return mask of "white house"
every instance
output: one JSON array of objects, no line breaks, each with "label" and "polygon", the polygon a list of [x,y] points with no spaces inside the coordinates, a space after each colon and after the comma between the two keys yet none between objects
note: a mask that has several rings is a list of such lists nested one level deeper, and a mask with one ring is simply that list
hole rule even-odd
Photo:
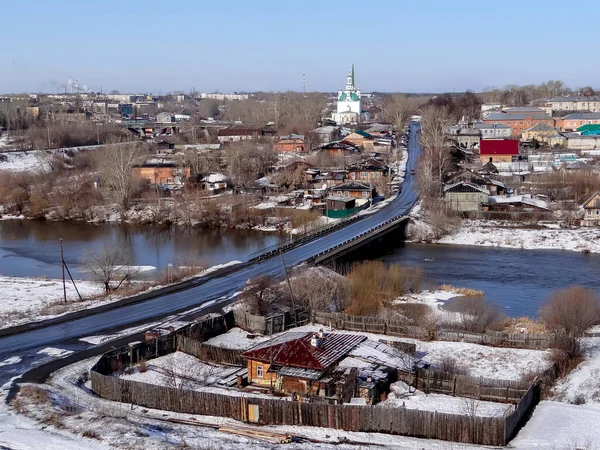
[{"label": "white house", "polygon": [[498,123],[497,124],[493,124],[475,123],[473,128],[480,131],[482,139],[507,139],[511,137],[512,133],[511,128],[506,125]]}]

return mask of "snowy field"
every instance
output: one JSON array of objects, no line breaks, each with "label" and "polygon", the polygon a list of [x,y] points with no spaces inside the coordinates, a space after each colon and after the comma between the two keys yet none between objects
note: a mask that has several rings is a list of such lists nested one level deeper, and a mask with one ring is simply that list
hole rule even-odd
[{"label": "snowy field", "polygon": [[563,229],[552,228],[536,229],[510,228],[515,223],[494,221],[464,220],[460,229],[456,234],[441,238],[437,243],[446,244],[488,246],[525,249],[546,249],[580,251],[588,251],[594,253],[600,253],[600,230],[593,228]]},{"label": "snowy field", "polygon": [[381,406],[394,407],[403,407],[407,409],[414,409],[439,412],[442,413],[484,417],[501,417],[508,411],[513,409],[513,405],[486,401],[478,401],[470,399],[439,394],[427,394],[409,387],[406,383],[399,381],[391,385],[391,391],[386,401],[380,403]]},{"label": "snowy field", "polygon": [[31,150],[29,151],[7,152],[0,153],[0,171],[6,171],[17,172],[26,171],[41,172],[48,171],[50,167],[47,161],[47,154],[41,151]]}]

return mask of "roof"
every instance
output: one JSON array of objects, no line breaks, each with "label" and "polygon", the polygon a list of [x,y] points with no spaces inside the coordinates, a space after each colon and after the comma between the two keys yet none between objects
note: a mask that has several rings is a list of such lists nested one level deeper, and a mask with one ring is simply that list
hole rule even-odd
[{"label": "roof", "polygon": [[333,188],[332,191],[370,191],[374,187],[372,184],[368,184],[355,181],[350,181],[339,185]]},{"label": "roof", "polygon": [[244,128],[231,127],[227,128],[218,130],[218,136],[233,136],[254,135],[261,135],[263,131],[259,128]]},{"label": "roof", "polygon": [[538,120],[550,120],[553,118],[545,113],[518,113],[512,114],[502,112],[498,113],[491,113],[485,117],[484,121],[510,121],[531,119]]},{"label": "roof", "polygon": [[563,120],[599,120],[600,118],[600,113],[596,112],[579,112],[577,113],[573,113],[568,115],[563,118]]},{"label": "roof", "polygon": [[503,124],[491,124],[481,123],[477,123],[473,125],[474,128],[479,129],[510,129],[511,127],[507,125]]},{"label": "roof", "polygon": [[547,203],[545,201],[537,199],[523,195],[514,195],[512,196],[490,196],[488,200],[490,204],[516,204],[520,203],[526,205],[546,210],[550,210]]},{"label": "roof", "polygon": [[539,131],[556,131],[555,128],[547,124],[543,123],[538,123],[530,128],[525,130],[526,132]]},{"label": "roof", "polygon": [[352,349],[365,340],[365,336],[350,334],[330,333],[324,334],[318,347],[311,345],[311,339],[319,334],[312,332],[287,332],[274,338],[259,344],[240,355],[244,358],[284,366],[322,371],[339,361],[349,353]]},{"label": "roof", "polygon": [[401,350],[391,347],[384,343],[369,339],[361,343],[350,352],[349,356],[380,366],[384,366],[405,371],[410,371],[416,359]]},{"label": "roof", "polygon": [[475,184],[463,181],[458,182],[450,185],[444,186],[444,192],[455,192],[459,193],[466,192],[480,192],[485,194],[489,194],[486,188],[479,186]]},{"label": "roof", "polygon": [[300,135],[293,133],[292,133],[289,135],[280,136],[279,140],[293,140],[297,139],[304,140],[305,138],[305,136],[304,135]]},{"label": "roof", "polygon": [[518,141],[510,139],[482,139],[480,142],[480,155],[519,155],[518,145]]},{"label": "roof", "polygon": [[328,196],[330,197],[327,197],[327,200],[342,202],[347,203],[356,201],[357,200],[351,197],[332,196]]},{"label": "roof", "polygon": [[595,198],[600,195],[600,191],[597,191],[582,204],[583,208],[594,208],[596,209],[600,208],[600,198]]},{"label": "roof", "polygon": [[544,109],[538,107],[530,106],[526,106],[524,107],[511,107],[505,108],[504,107],[503,112],[511,114],[515,113],[519,113],[532,112],[541,113],[545,112]]},{"label": "roof", "polygon": [[596,102],[600,101],[600,96],[565,96],[561,97],[555,97],[548,100],[546,101],[551,102],[587,102],[592,101],[592,102],[596,101]]}]

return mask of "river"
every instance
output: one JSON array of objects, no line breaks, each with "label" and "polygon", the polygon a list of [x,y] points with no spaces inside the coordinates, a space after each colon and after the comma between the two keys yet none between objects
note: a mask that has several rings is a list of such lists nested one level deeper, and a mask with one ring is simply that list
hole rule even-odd
[{"label": "river", "polygon": [[[59,237],[64,239],[65,260],[76,278],[90,278],[82,262],[88,252],[98,252],[103,246],[117,246],[130,256],[131,264],[164,269],[168,263],[200,262],[204,265],[219,264],[234,260],[245,261],[251,253],[275,244],[286,238],[282,235],[248,230],[206,230],[194,228],[101,224],[15,220],[0,221],[0,275],[13,276],[60,278],[61,274]],[[486,298],[495,303],[509,316],[536,316],[540,305],[552,291],[577,284],[596,290],[600,284],[600,255],[565,251],[541,250],[526,250],[446,245],[391,245],[381,257],[385,262],[417,265],[423,267],[427,279],[439,284],[450,284],[457,287],[466,287],[484,291]]]},{"label": "river", "polygon": [[199,263],[204,266],[226,263],[233,260],[246,261],[249,255],[263,248],[279,243],[284,237],[279,234],[237,229],[217,230],[206,230],[197,228],[146,226],[126,224],[97,224],[70,222],[54,222],[23,220],[0,220],[0,275],[9,276],[61,278],[60,247],[59,238],[63,238],[65,260],[75,278],[85,279],[91,277],[83,262],[92,254],[101,252],[104,247],[119,247],[134,266],[153,266],[162,271],[169,263],[180,264]]}]

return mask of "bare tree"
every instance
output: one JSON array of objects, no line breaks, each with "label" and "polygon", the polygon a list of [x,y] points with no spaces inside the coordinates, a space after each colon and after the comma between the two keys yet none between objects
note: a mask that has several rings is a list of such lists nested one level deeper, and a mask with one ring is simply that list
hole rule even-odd
[{"label": "bare tree", "polygon": [[459,297],[455,300],[455,310],[460,313],[462,326],[465,331],[476,332],[483,332],[490,328],[495,326],[504,320],[503,314],[495,308],[487,304],[482,296],[465,296]]},{"label": "bare tree", "polygon": [[134,273],[130,265],[129,259],[123,250],[117,246],[113,247],[105,246],[98,252],[89,252],[84,259],[83,263],[93,274],[97,280],[103,284],[106,294],[118,289],[124,281],[131,277]]},{"label": "bare tree", "polygon": [[134,185],[134,179],[132,173],[133,167],[141,162],[145,153],[139,143],[114,143],[96,152],[96,160],[98,169],[103,180],[112,190],[116,195],[120,203],[124,209],[128,209],[130,204]]},{"label": "bare tree", "polygon": [[441,194],[441,188],[445,171],[450,167],[451,161],[451,154],[446,141],[446,136],[447,128],[450,123],[450,118],[447,107],[429,106],[422,111],[421,125],[422,129],[420,138],[423,146],[423,152],[420,163],[424,166],[420,171],[419,177],[419,182],[422,190],[425,195]]},{"label": "bare tree", "polygon": [[228,169],[234,184],[238,186],[246,187],[260,177],[265,175],[269,169],[277,160],[277,155],[268,144],[258,144],[254,142],[243,141],[230,144],[227,149],[226,154]]},{"label": "bare tree", "polygon": [[249,286],[242,294],[242,298],[246,300],[250,305],[255,313],[262,316],[266,316],[269,311],[271,300],[269,293],[269,291],[273,288],[274,284],[273,280],[270,276],[264,275],[251,280],[248,282]]},{"label": "bare tree", "polygon": [[392,124],[396,130],[402,130],[409,116],[416,108],[416,102],[403,94],[392,94],[385,96],[381,103],[381,107],[384,121]]}]

